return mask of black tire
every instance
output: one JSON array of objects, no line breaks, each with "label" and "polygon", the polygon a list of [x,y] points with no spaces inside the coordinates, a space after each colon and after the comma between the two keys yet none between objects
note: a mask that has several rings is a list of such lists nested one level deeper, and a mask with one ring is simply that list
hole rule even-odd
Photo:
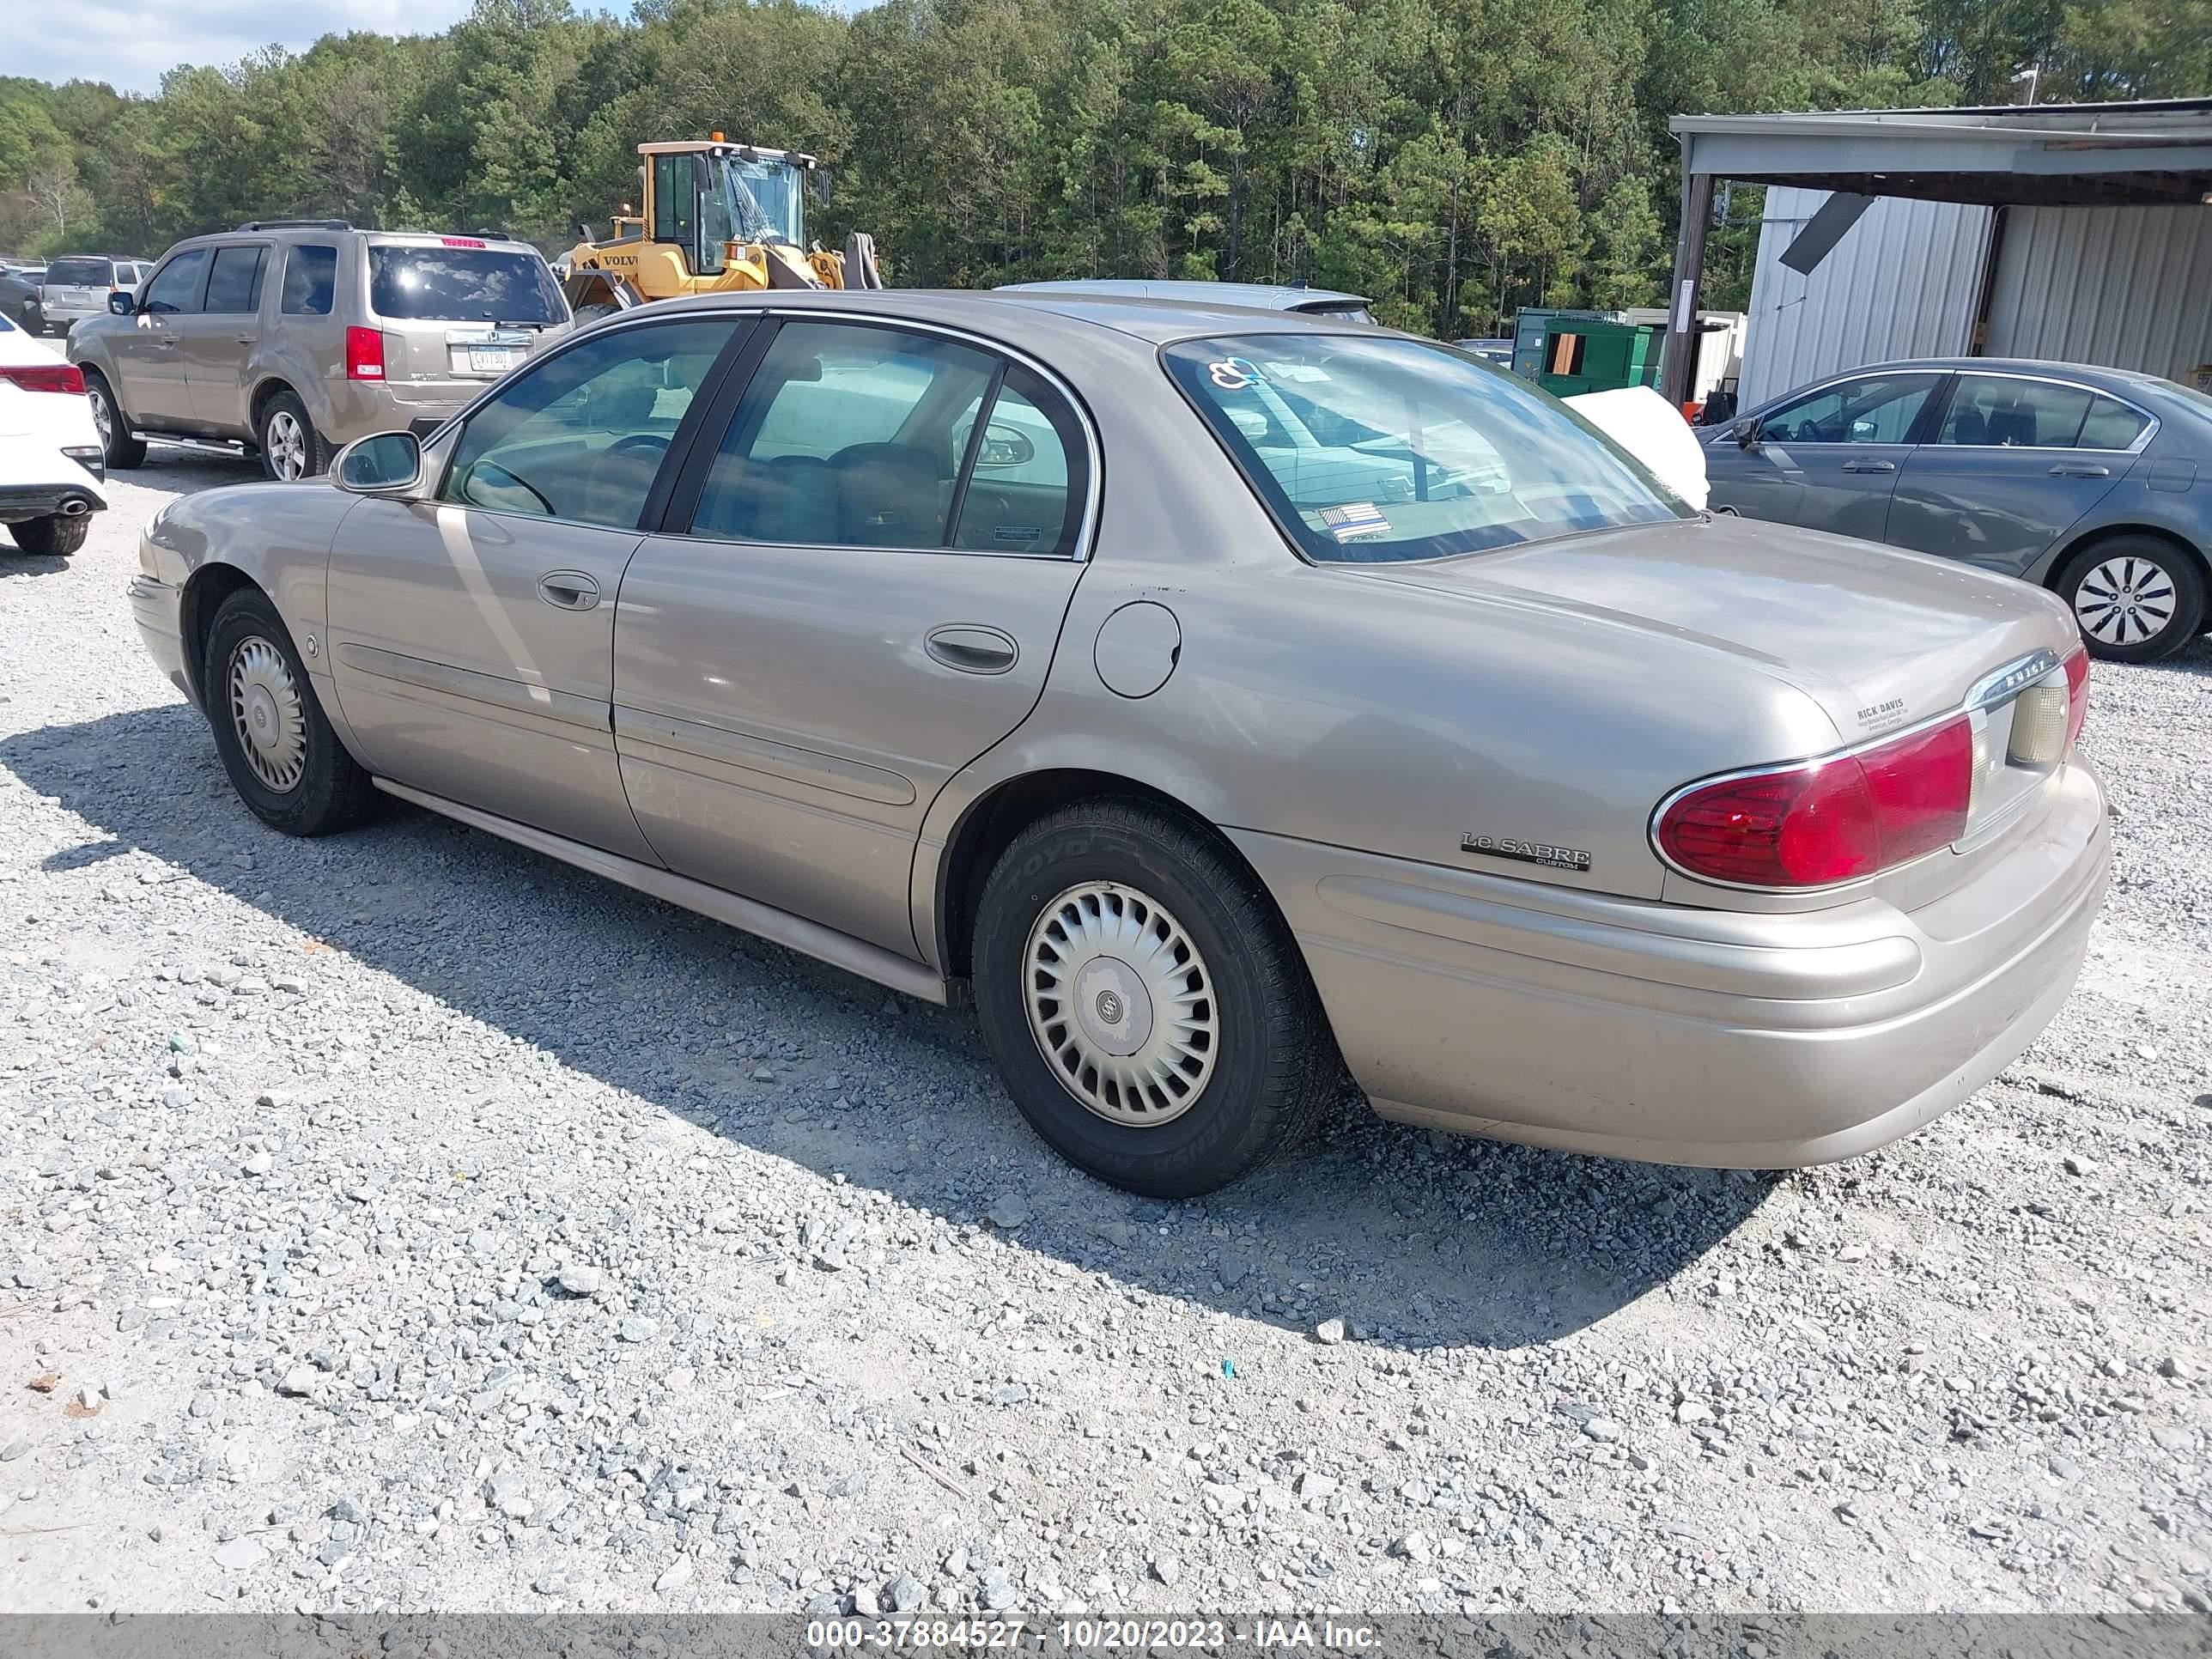
[{"label": "black tire", "polygon": [[[2169,655],[2197,636],[2205,619],[2206,586],[2203,566],[2178,545],[2157,537],[2124,533],[2105,538],[2078,552],[2063,568],[2054,589],[2073,611],[2087,648],[2094,658],[2123,662],[2146,663]],[[2142,633],[2163,605],[2166,617],[2152,632]],[[2119,581],[2108,580],[2117,571]]]},{"label": "black tire", "polygon": [[111,471],[133,469],[143,465],[147,453],[146,441],[134,434],[111,386],[97,370],[84,370],[87,394],[95,404],[95,422],[101,428],[106,467]]},{"label": "black tire", "polygon": [[[1157,1199],[1194,1198],[1236,1181],[1304,1136],[1334,1093],[1343,1070],[1305,963],[1272,901],[1254,874],[1205,828],[1139,800],[1103,799],[1076,804],[1042,818],[1015,838],[988,877],[975,921],[973,980],[981,1029],[1015,1103],[1038,1133],[1075,1165],[1114,1185]],[[1028,1016],[1030,935],[1062,896],[1091,883],[1111,884],[1167,912],[1201,959],[1218,1042],[1194,1097],[1164,1109],[1180,1112],[1152,1125],[1117,1121],[1079,1098],[1079,1072],[1048,1059]]]},{"label": "black tire", "polygon": [[[327,720],[283,623],[269,599],[258,589],[241,588],[222,602],[210,625],[203,657],[202,699],[224,768],[241,799],[262,822],[290,836],[319,836],[349,829],[373,817],[382,802],[368,774],[346,752]],[[295,776],[279,788],[257,773],[233,709],[231,683],[234,666],[256,646],[270,647],[280,657],[296,694],[303,746]]]},{"label": "black tire", "polygon": [[[256,436],[265,475],[275,481],[287,482],[321,476],[327,471],[334,453],[332,447],[314,428],[300,398],[288,389],[273,392],[264,401],[256,422]],[[287,421],[294,424],[289,430],[279,423]],[[291,471],[295,455],[299,470]]]},{"label": "black tire", "polygon": [[52,515],[11,523],[8,527],[12,539],[25,554],[40,556],[66,556],[80,550],[87,539],[90,525],[90,514],[70,517]]}]

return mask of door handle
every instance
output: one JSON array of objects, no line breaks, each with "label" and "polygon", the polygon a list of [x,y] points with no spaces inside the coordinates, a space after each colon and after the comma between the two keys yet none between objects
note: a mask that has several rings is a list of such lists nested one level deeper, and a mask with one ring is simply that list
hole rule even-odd
[{"label": "door handle", "polygon": [[2106,477],[2111,476],[2110,467],[2102,465],[2086,463],[2062,463],[2052,465],[2049,470],[2051,476],[2087,478]]},{"label": "door handle", "polygon": [[245,346],[250,346],[256,343],[258,337],[251,333],[242,333],[234,336],[234,343]]},{"label": "door handle", "polygon": [[1894,473],[1897,470],[1894,462],[1869,459],[1856,459],[1844,462],[1842,470],[1847,472],[1874,474]]},{"label": "door handle", "polygon": [[1008,672],[1018,660],[1018,648],[1015,640],[997,629],[977,625],[946,625],[933,630],[926,638],[925,648],[932,657],[944,665],[963,672],[993,675]]},{"label": "door handle", "polygon": [[556,571],[542,575],[538,583],[538,595],[544,602],[559,609],[580,611],[594,608],[600,601],[600,587],[595,579],[586,574],[571,571]]}]

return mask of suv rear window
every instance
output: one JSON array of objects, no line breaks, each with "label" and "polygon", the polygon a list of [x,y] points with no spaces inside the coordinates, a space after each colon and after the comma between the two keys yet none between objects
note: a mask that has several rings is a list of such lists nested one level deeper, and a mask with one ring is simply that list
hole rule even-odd
[{"label": "suv rear window", "polygon": [[58,286],[86,286],[105,288],[111,286],[114,280],[112,263],[106,259],[88,258],[65,258],[49,264],[45,279],[47,284]]},{"label": "suv rear window", "polygon": [[533,253],[481,248],[384,245],[369,248],[371,309],[386,319],[502,323],[552,323],[566,320],[565,307],[544,261]]}]

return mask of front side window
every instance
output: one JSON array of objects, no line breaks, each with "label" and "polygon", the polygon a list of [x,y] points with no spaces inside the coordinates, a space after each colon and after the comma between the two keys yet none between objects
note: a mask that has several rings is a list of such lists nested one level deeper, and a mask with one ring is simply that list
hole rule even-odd
[{"label": "front side window", "polygon": [[439,493],[439,499],[493,511],[635,530],[678,426],[736,325],[733,319],[714,318],[620,329],[585,341],[546,359],[507,386],[468,420]]},{"label": "front side window", "polygon": [[149,313],[195,313],[201,309],[200,295],[209,259],[209,250],[197,247],[175,256],[155,275],[145,290],[143,309]]},{"label": "front side window", "polygon": [[1285,334],[1182,342],[1163,354],[1166,368],[1296,544],[1317,562],[1398,562],[1480,551],[1586,531],[1674,520],[1689,514],[1626,454],[1556,400],[1441,347],[1388,337]]},{"label": "front side window", "polygon": [[1981,447],[2097,448],[2125,449],[2148,422],[2124,404],[2083,387],[1996,375],[1966,374],[1960,376],[1936,440],[1940,444]]},{"label": "front side window", "polygon": [[1759,437],[1763,441],[1787,443],[1901,444],[1905,443],[1941,377],[1934,374],[1904,374],[1867,377],[1823,389],[1767,413],[1759,419]]},{"label": "front side window", "polygon": [[954,428],[964,415],[972,428],[975,410],[999,380],[1002,362],[988,352],[938,337],[859,324],[806,322],[781,325],[724,434],[693,519],[693,534],[794,544],[936,549],[945,545],[953,495],[965,458],[954,443]]},{"label": "front side window", "polygon": [[258,311],[264,250],[260,246],[236,246],[216,249],[210,276],[204,309],[210,313],[251,313]]},{"label": "front side window", "polygon": [[328,315],[333,307],[337,250],[331,246],[303,244],[292,246],[286,252],[280,311],[284,315]]},{"label": "front side window", "polygon": [[652,157],[653,189],[652,240],[676,243],[688,249],[696,249],[697,188],[695,153],[658,154]]},{"label": "front side window", "polygon": [[439,246],[377,245],[368,250],[371,309],[380,318],[395,320],[429,320],[499,324],[548,324],[566,320],[567,309],[545,262],[534,253],[459,245],[459,240]]}]

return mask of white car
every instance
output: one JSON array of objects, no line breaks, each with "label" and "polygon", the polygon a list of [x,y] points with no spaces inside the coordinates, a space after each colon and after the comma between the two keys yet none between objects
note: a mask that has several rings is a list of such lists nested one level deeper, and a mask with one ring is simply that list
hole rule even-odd
[{"label": "white car", "polygon": [[50,260],[46,269],[40,294],[43,325],[47,331],[66,332],[74,323],[86,318],[107,314],[112,293],[133,293],[151,269],[152,262],[118,257],[71,254]]},{"label": "white car", "polygon": [[4,317],[0,317],[0,520],[21,551],[40,556],[66,556],[83,545],[93,514],[106,507],[104,453],[80,371]]}]

